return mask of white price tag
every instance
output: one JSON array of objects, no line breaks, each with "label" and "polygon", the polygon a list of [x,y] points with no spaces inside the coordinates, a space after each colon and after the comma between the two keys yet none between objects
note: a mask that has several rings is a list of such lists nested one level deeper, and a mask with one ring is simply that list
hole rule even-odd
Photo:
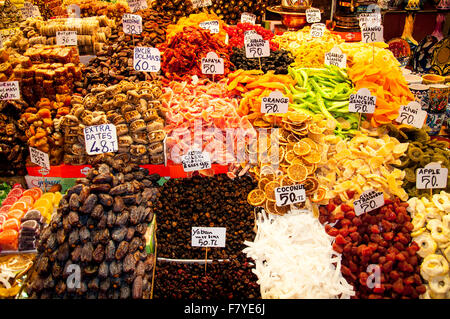
[{"label": "white price tag", "polygon": [[199,170],[210,169],[211,167],[211,162],[210,155],[206,152],[202,152],[201,150],[197,149],[193,149],[189,150],[187,154],[181,157],[181,161],[183,166],[183,170],[186,172],[190,172]]},{"label": "white price tag", "polygon": [[29,147],[30,154],[30,158],[31,162],[48,170],[50,170],[50,165],[49,158],[48,154],[37,149],[32,147]]},{"label": "white price tag", "polygon": [[365,27],[371,27],[380,26],[382,21],[381,14],[382,13],[361,13],[358,17],[359,21],[359,25],[361,29]]},{"label": "white price tag", "polygon": [[396,121],[401,124],[408,124],[420,129],[423,127],[427,114],[427,112],[421,109],[421,106],[418,102],[414,101],[406,105],[401,106],[399,111],[399,115]]},{"label": "white price tag", "polygon": [[157,72],[160,70],[161,64],[161,57],[159,49],[150,47],[134,47],[134,53],[133,66],[136,71]]},{"label": "white price tag", "polygon": [[221,57],[220,59],[215,52],[208,52],[206,58],[202,58],[201,61],[201,65],[202,73],[205,74],[224,74],[224,61]]},{"label": "white price tag", "polygon": [[287,113],[289,104],[289,98],[285,97],[280,91],[276,90],[270,93],[268,97],[263,97],[261,103],[261,113]]},{"label": "white price tag", "polygon": [[320,9],[314,8],[310,8],[306,10],[306,15],[307,23],[317,23],[321,21],[321,14]]},{"label": "white price tag", "polygon": [[123,26],[123,30],[125,34],[141,34],[142,32],[143,25],[142,24],[142,17],[138,15],[130,14],[125,13],[127,14],[124,14],[122,20]]},{"label": "white price tag", "polygon": [[105,153],[116,152],[118,149],[118,143],[117,138],[116,129],[115,125],[111,124],[100,124],[102,125],[88,126],[84,128],[84,135],[86,151],[88,155],[95,155]]},{"label": "white price tag", "polygon": [[5,82],[0,82],[0,100],[16,100],[20,99],[20,93],[19,82],[17,81],[9,81]]},{"label": "white price tag", "polygon": [[349,112],[364,113],[372,114],[375,110],[376,100],[376,96],[372,96],[370,92],[367,88],[362,88],[355,94],[351,94],[349,100]]},{"label": "white price tag", "polygon": [[323,37],[325,30],[326,27],[325,24],[321,23],[314,23],[311,27],[310,33],[311,37]]},{"label": "white price tag", "polygon": [[359,199],[354,201],[354,209],[356,216],[359,216],[363,214],[374,210],[383,206],[384,206],[384,196],[382,192],[377,192],[373,190],[369,190],[362,193]]},{"label": "white price tag", "polygon": [[212,1],[210,0],[192,0],[192,4],[194,9],[199,8],[207,7],[212,5]]},{"label": "white price tag", "polygon": [[245,45],[246,57],[248,58],[252,58],[269,57],[270,55],[270,46],[269,41],[263,39],[261,35],[251,33],[253,34],[248,34],[245,38]]},{"label": "white price tag", "polygon": [[346,68],[347,64],[347,55],[343,53],[341,49],[339,47],[335,46],[330,51],[325,54],[325,65],[332,65],[336,66],[340,68]]},{"label": "white price tag", "polygon": [[128,4],[130,8],[131,12],[135,12],[141,10],[147,9],[148,8],[147,1],[145,0],[127,0]]},{"label": "white price tag", "polygon": [[38,6],[34,5],[29,2],[24,2],[23,6],[21,9],[22,15],[24,19],[29,19],[27,18],[41,16]]},{"label": "white price tag", "polygon": [[76,46],[77,46],[77,32],[75,31],[57,31],[56,34],[56,41],[57,45]]},{"label": "white price tag", "polygon": [[297,185],[292,185],[279,187],[275,188],[275,197],[277,206],[284,206],[297,203],[306,201],[306,195],[304,185],[299,184]]},{"label": "white price tag", "polygon": [[241,14],[241,18],[240,22],[242,23],[246,23],[255,24],[256,22],[256,15],[246,12],[245,12]]},{"label": "white price tag", "polygon": [[199,23],[200,28],[204,29],[209,30],[211,34],[214,34],[219,33],[220,29],[219,22],[220,21],[214,20],[210,21],[206,21]]},{"label": "white price tag", "polygon": [[72,4],[67,7],[67,13],[69,18],[81,18],[80,11],[81,13],[81,11],[79,6],[75,4]]},{"label": "white price tag", "polygon": [[226,227],[191,227],[191,247],[225,247],[226,237]]},{"label": "white price tag", "polygon": [[430,189],[445,188],[447,187],[448,169],[441,166],[441,164],[434,162],[428,164],[423,168],[418,168],[416,174],[416,189]]},{"label": "white price tag", "polygon": [[363,27],[361,32],[362,42],[365,43],[382,42],[384,41],[383,30],[384,30],[383,26],[375,26],[369,27],[365,26],[367,27]]}]

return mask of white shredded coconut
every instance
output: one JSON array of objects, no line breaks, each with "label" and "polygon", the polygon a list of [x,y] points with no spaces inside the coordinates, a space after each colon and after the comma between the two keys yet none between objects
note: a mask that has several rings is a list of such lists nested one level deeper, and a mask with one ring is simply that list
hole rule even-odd
[{"label": "white shredded coconut", "polygon": [[[348,298],[355,295],[354,289],[341,274],[341,256],[332,249],[333,238],[326,233],[324,228],[311,212],[291,211],[291,213],[282,216],[266,215],[259,215],[257,222],[258,231],[254,242],[244,242],[248,247],[243,250],[248,256],[255,260],[255,267],[252,271],[257,275],[263,299],[313,299]],[[332,264],[336,262],[336,267]]]}]

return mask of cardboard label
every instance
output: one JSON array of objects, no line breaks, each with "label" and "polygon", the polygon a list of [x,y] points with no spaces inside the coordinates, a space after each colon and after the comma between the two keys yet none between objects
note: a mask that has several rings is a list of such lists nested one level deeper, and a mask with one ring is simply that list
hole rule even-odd
[{"label": "cardboard label", "polygon": [[[48,154],[37,149],[32,147],[29,147],[30,154],[30,158],[31,162],[46,169],[50,170],[50,165],[49,158]],[[47,175],[48,171],[47,172],[47,173],[42,175]]]},{"label": "cardboard label", "polygon": [[363,27],[361,32],[362,42],[365,43],[382,42],[384,41],[383,30],[383,26],[370,26],[372,27],[365,26],[367,27]]},{"label": "cardboard label", "polygon": [[127,0],[129,6],[132,13],[137,11],[146,9],[148,8],[147,1],[145,0]]},{"label": "cardboard label", "polygon": [[384,206],[384,196],[382,192],[377,192],[373,190],[369,190],[362,193],[359,199],[354,201],[354,209],[356,216],[359,216],[365,213],[367,213],[383,206]]},{"label": "cardboard label", "polygon": [[203,75],[204,74],[224,74],[224,61],[221,57],[220,59],[215,52],[208,52],[206,58],[202,58],[201,61],[201,66]]},{"label": "cardboard label", "polygon": [[321,21],[321,16],[320,9],[314,8],[310,8],[306,10],[306,15],[307,23],[317,23]]},{"label": "cardboard label", "polygon": [[289,104],[289,98],[285,97],[280,91],[276,90],[276,91],[271,92],[268,97],[263,97],[261,103],[261,113],[287,113]]},{"label": "cardboard label", "polygon": [[212,1],[210,0],[192,0],[192,4],[194,9],[196,8],[200,8],[207,7],[212,5]]},{"label": "cardboard label", "polygon": [[325,54],[325,65],[332,65],[336,66],[340,68],[346,68],[347,64],[347,55],[343,53],[341,49],[339,47],[335,46],[330,51]]},{"label": "cardboard label", "polygon": [[242,23],[246,23],[255,24],[256,22],[256,15],[246,12],[245,12],[241,14],[241,18],[240,22]]},{"label": "cardboard label", "polygon": [[226,237],[226,227],[192,227],[191,232],[191,247],[225,247]]},{"label": "cardboard label", "polygon": [[86,151],[88,155],[95,155],[105,153],[116,152],[118,149],[118,145],[116,129],[115,125],[111,124],[100,124],[102,125],[88,126],[84,128],[84,135]]},{"label": "cardboard label", "polygon": [[194,149],[189,150],[187,154],[182,156],[181,160],[183,167],[184,172],[190,172],[199,170],[210,169],[211,167],[211,162],[210,155],[206,152],[202,152],[201,150],[193,148]]},{"label": "cardboard label", "polygon": [[399,111],[399,115],[396,121],[401,124],[408,124],[420,129],[423,127],[427,114],[427,112],[421,109],[421,105],[417,102],[413,101],[406,105],[401,106]]},{"label": "cardboard label", "polygon": [[38,6],[34,5],[29,2],[24,2],[23,6],[21,9],[22,15],[24,19],[27,19],[31,17],[36,17],[41,16]]},{"label": "cardboard label", "polygon": [[17,81],[9,81],[5,82],[0,82],[0,100],[16,100],[20,99],[20,91],[19,82]]},{"label": "cardboard label", "polygon": [[311,37],[323,37],[325,30],[326,27],[325,24],[321,23],[315,23],[311,26],[311,29],[310,33]]},{"label": "cardboard label", "polygon": [[199,23],[200,28],[204,29],[209,30],[211,34],[214,34],[219,33],[220,29],[219,21],[215,20],[211,20],[213,21],[206,21]]},{"label": "cardboard label", "polygon": [[73,46],[77,46],[77,32],[75,31],[57,31],[56,34],[56,41],[57,45]]},{"label": "cardboard label", "polygon": [[257,58],[266,57],[270,56],[270,46],[269,41],[263,39],[262,36],[256,33],[257,34],[248,34],[248,35],[245,39],[245,45],[246,57],[249,58]]},{"label": "cardboard label", "polygon": [[123,30],[125,34],[141,34],[143,26],[142,25],[142,17],[138,15],[130,14],[125,13],[127,14],[124,14],[122,19],[123,25]]},{"label": "cardboard label", "polygon": [[306,195],[304,185],[300,184],[296,185],[292,185],[279,187],[275,188],[275,197],[277,206],[284,206],[306,201]]},{"label": "cardboard label", "polygon": [[150,47],[134,47],[134,53],[133,66],[136,71],[157,72],[160,70],[161,64],[161,57],[159,49]]},{"label": "cardboard label", "polygon": [[367,88],[362,88],[355,94],[351,94],[349,100],[349,112],[364,113],[372,114],[375,110],[376,100],[376,96],[372,96],[370,92]]},{"label": "cardboard label", "polygon": [[423,168],[418,168],[416,172],[416,189],[432,189],[445,188],[447,187],[448,169],[441,166],[441,164],[433,162],[428,164]]}]

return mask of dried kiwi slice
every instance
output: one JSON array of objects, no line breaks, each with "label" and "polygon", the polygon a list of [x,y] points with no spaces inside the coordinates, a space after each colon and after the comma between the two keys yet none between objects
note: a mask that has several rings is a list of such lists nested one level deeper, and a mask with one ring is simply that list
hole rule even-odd
[{"label": "dried kiwi slice", "polygon": [[413,161],[418,162],[423,159],[424,155],[423,151],[419,148],[414,146],[409,146],[407,153],[407,156]]},{"label": "dried kiwi slice", "polygon": [[448,149],[449,145],[450,144],[446,141],[439,140],[435,140],[435,146],[442,149]]},{"label": "dried kiwi slice", "polygon": [[394,164],[391,166],[401,169],[403,169],[409,166],[411,162],[410,158],[406,157],[405,159],[401,159],[401,161],[402,161],[400,165],[394,165]]},{"label": "dried kiwi slice", "polygon": [[408,182],[415,183],[416,179],[415,169],[407,168],[403,171],[405,171],[405,178]]}]

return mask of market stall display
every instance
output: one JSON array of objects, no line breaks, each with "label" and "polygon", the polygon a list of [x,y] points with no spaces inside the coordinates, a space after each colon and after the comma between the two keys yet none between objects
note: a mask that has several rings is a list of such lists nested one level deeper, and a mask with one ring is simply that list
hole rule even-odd
[{"label": "market stall display", "polygon": [[124,13],[126,13],[130,11],[128,6],[127,6],[126,2],[111,2],[95,0],[65,0],[64,3],[65,7],[75,4],[80,7],[80,17],[87,17],[100,16],[104,15],[108,17],[117,21],[121,20]]}]

